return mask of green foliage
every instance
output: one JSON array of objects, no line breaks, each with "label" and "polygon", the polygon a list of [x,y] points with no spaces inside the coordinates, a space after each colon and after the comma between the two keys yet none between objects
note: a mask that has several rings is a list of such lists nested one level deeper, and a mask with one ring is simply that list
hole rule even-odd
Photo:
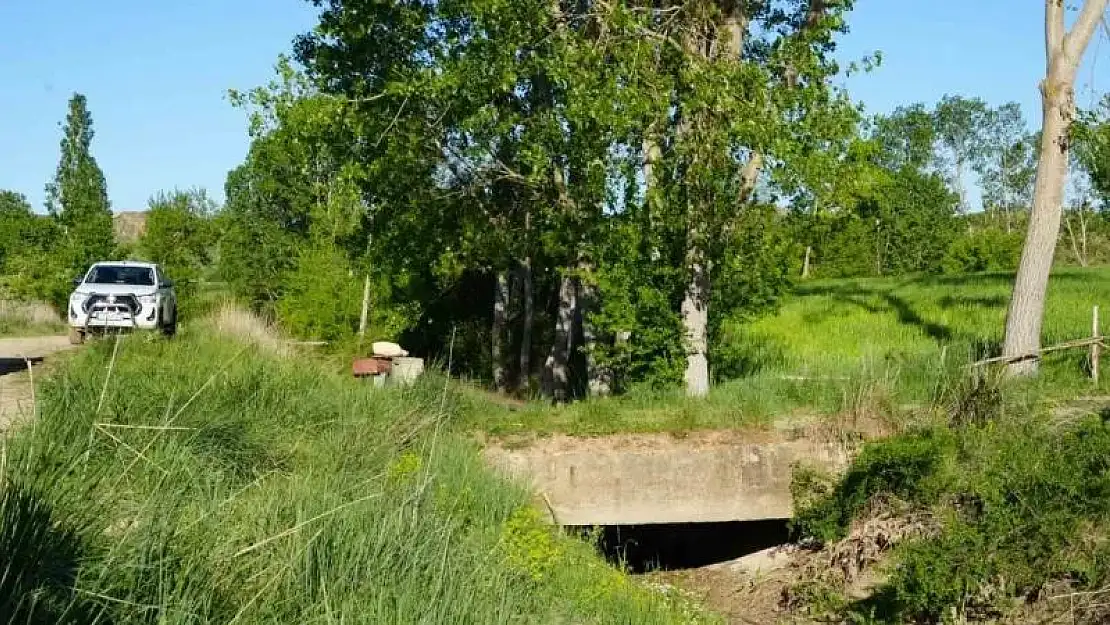
[{"label": "green foliage", "polygon": [[942,263],[943,271],[948,274],[962,274],[979,272],[1016,271],[1024,241],[1024,230],[1015,230],[1008,233],[997,227],[989,225],[984,227],[962,232],[954,241],[946,251]]},{"label": "green foliage", "polygon": [[958,225],[954,217],[959,198],[947,190],[941,178],[934,175],[924,175],[910,168],[903,168],[892,175],[889,180],[877,188],[875,197],[858,209],[862,219],[875,224],[876,254],[876,266],[881,274],[934,273],[939,271],[944,253],[956,235]]},{"label": "green foliage", "polygon": [[899,435],[865,446],[829,495],[796,512],[793,522],[794,529],[803,537],[816,539],[823,542],[835,541],[845,536],[851,522],[867,510],[867,506],[878,496],[888,496],[904,502],[922,505],[932,504],[949,485],[951,466],[955,459],[956,440],[952,433],[943,429],[932,429]]},{"label": "green foliage", "polygon": [[1107,207],[1110,200],[1110,96],[1105,96],[1093,110],[1082,111],[1073,127],[1074,142],[1073,152],[1076,162],[1086,174],[1103,208]]},{"label": "green foliage", "polygon": [[[365,274],[349,263],[343,252],[334,246],[322,244],[300,250],[293,269],[282,279],[284,292],[276,307],[277,318],[284,328],[297,336],[319,340],[342,342],[353,337],[358,328],[360,317]],[[393,340],[408,327],[416,316],[411,307],[398,306],[390,301],[389,283],[372,278],[367,332],[368,340]]]},{"label": "green foliage", "polygon": [[[1050,584],[1067,584],[1078,592],[1102,588],[1110,579],[1110,544],[1103,538],[1110,527],[1110,492],[1106,478],[1110,448],[1110,429],[1103,418],[1091,417],[1063,427],[1025,414],[1009,414],[951,429],[937,428],[909,433],[869,446],[837,485],[833,495],[802,511],[798,525],[819,538],[834,539],[842,535],[845,525],[869,512],[858,504],[869,497],[892,496],[931,512],[939,526],[938,530],[896,546],[890,568],[891,577],[877,593],[882,599],[877,615],[881,622],[900,623],[909,620],[935,622],[953,615],[974,620],[1011,615],[1024,600],[1035,597]],[[877,606],[873,601],[844,607],[846,612],[867,612]]]},{"label": "green foliage", "polygon": [[50,220],[35,214],[24,196],[16,192],[0,190],[0,269],[14,257],[44,252],[52,246],[56,237],[56,230]]},{"label": "green foliage", "polygon": [[175,286],[180,297],[187,299],[196,292],[196,286],[207,266],[211,264],[216,233],[213,226],[217,206],[202,189],[162,193],[151,199],[146,219],[146,227],[138,245],[141,256],[149,261],[159,263],[166,274],[175,281]]}]

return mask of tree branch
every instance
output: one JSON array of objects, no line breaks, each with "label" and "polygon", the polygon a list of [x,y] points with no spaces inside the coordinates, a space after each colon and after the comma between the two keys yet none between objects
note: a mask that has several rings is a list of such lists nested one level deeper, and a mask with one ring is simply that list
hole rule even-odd
[{"label": "tree branch", "polygon": [[1051,74],[1053,64],[1062,48],[1065,36],[1064,7],[1064,0],[1046,0],[1045,41],[1046,47],[1047,73]]},{"label": "tree branch", "polygon": [[1071,31],[1063,37],[1062,49],[1069,62],[1077,66],[1083,53],[1106,10],[1109,0],[1087,0]]}]

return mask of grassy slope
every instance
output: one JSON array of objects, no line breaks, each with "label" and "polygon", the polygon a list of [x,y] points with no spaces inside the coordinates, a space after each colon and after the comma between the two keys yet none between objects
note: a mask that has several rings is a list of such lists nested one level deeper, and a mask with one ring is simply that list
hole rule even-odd
[{"label": "grassy slope", "polygon": [[[683,431],[706,428],[766,427],[771,420],[851,413],[890,415],[909,405],[927,404],[937,399],[965,363],[998,353],[1013,276],[1009,274],[981,274],[962,276],[821,281],[802,284],[777,313],[751,322],[726,322],[720,344],[715,347],[715,367],[728,367],[735,378],[718,384],[706,401],[687,401],[679,392],[587,401],[556,409],[537,402],[512,411],[488,408],[470,411],[473,426],[497,434],[563,432],[588,435],[627,431]],[[1092,304],[1110,311],[1110,269],[1070,269],[1056,270],[1051,283],[1044,332],[1045,344],[1089,336]],[[1047,356],[1041,377],[1023,386],[1026,396],[1053,399],[1110,392],[1110,382],[1095,389],[1085,376],[1086,354],[1078,350]]]},{"label": "grassy slope", "polygon": [[485,472],[472,446],[452,432],[458,399],[430,375],[423,385],[404,391],[379,391],[289,360],[186,333],[176,341],[123,340],[109,382],[105,383],[113,345],[105,342],[75,357],[40,392],[43,402],[37,424],[18,433],[4,448],[0,494],[0,561],[15,563],[15,575],[0,576],[0,611],[28,623],[89,622],[104,612],[115,623],[507,623],[511,622],[686,623],[704,619],[679,600],[647,589],[598,560],[589,545],[554,534],[526,504],[526,494]]}]

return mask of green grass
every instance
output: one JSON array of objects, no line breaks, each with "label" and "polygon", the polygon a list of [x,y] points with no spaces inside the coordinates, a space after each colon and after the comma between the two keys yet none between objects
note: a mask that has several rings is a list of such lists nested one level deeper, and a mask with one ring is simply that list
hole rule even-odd
[{"label": "green grass", "polygon": [[[1002,337],[1013,275],[1000,273],[899,279],[870,279],[816,282],[802,285],[777,314],[742,328],[731,326],[733,336],[746,344],[745,356],[754,368],[772,367],[801,371],[830,372],[856,369],[864,364],[919,357],[939,358],[946,347],[948,357],[965,361],[996,353]],[[1050,285],[1042,339],[1046,344],[1090,336],[1092,305],[1110,305],[1110,269],[1076,269],[1055,270]]]},{"label": "green grass", "polygon": [[40,418],[6,442],[0,460],[0,560],[10,567],[0,579],[0,611],[26,623],[526,623],[680,623],[713,622],[678,597],[649,589],[599,560],[591,545],[556,533],[528,504],[527,492],[492,475],[481,464],[474,446],[454,432],[465,401],[433,374],[409,390],[377,390],[295,360],[275,357],[187,329],[175,341],[124,339],[112,366],[113,340],[99,341],[67,362],[41,390]]},{"label": "green grass", "polygon": [[[918,418],[913,413],[944,399],[944,391],[954,380],[969,375],[963,365],[999,353],[1013,274],[999,274],[816,281],[801,284],[776,313],[755,320],[739,319],[726,322],[712,351],[713,369],[718,381],[707,400],[690,401],[679,392],[635,392],[621,398],[593,399],[558,408],[536,401],[512,410],[484,407],[469,412],[473,428],[499,435],[561,432],[577,435],[595,435],[622,432],[675,432],[719,428],[765,428],[774,421],[788,422],[858,415],[901,421]],[[1042,343],[1047,344],[1091,336],[1091,306],[1101,304],[1110,315],[1110,268],[1056,270],[1050,285]],[[1097,387],[1088,379],[1086,351],[1076,350],[1047,355],[1038,378],[1013,384],[1010,392],[1032,399],[1057,403],[1077,396],[1110,394],[1107,375]]]}]

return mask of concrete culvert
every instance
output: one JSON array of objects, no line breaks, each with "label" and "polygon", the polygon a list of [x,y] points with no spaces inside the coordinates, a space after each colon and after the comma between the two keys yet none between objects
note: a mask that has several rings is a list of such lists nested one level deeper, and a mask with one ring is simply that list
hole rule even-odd
[{"label": "concrete culvert", "polygon": [[639,525],[614,525],[595,527],[572,526],[566,529],[585,538],[596,532],[598,550],[612,563],[625,566],[632,573],[682,570],[702,567],[731,561],[767,549],[786,544],[789,539],[788,519],[777,518],[752,521],[647,524]]}]

